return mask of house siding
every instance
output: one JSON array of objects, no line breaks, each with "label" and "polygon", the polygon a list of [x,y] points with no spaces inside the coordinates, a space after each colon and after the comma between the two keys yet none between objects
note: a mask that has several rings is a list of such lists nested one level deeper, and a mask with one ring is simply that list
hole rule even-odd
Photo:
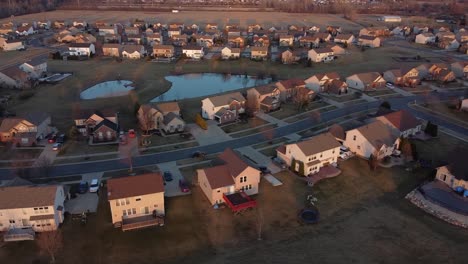
[{"label": "house siding", "polygon": [[[112,222],[114,224],[122,221],[123,218],[130,218],[153,214],[154,209],[157,215],[165,215],[164,192],[160,192],[158,193],[147,194],[145,195],[135,196],[118,199],[109,200],[111,210]],[[125,200],[128,199],[129,203],[122,205],[120,202],[118,207],[117,205],[117,200]],[[131,215],[123,216],[123,210],[130,210],[132,211]],[[148,209],[148,213],[145,213],[145,207],[149,208]],[[134,208],[137,214],[133,214],[133,210]],[[137,199],[141,199],[138,202]]]}]

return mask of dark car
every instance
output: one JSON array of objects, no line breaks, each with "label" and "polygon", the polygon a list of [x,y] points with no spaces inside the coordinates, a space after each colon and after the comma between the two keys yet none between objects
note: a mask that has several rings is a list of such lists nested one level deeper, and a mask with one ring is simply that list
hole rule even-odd
[{"label": "dark car", "polygon": [[48,143],[52,144],[56,142],[57,138],[57,135],[54,134],[52,135],[48,138]]},{"label": "dark car", "polygon": [[183,180],[179,180],[179,184],[180,190],[184,193],[186,193],[190,191],[189,187],[187,185]]},{"label": "dark car", "polygon": [[171,181],[173,180],[172,173],[168,171],[165,171],[164,174],[164,180],[167,181]]},{"label": "dark car", "polygon": [[89,188],[88,183],[89,182],[83,181],[81,182],[80,183],[78,187],[78,193],[83,194],[87,192]]},{"label": "dark car", "polygon": [[192,158],[203,158],[207,155],[206,154],[205,152],[197,151],[192,154]]},{"label": "dark car", "polygon": [[259,166],[258,168],[262,174],[267,174],[272,172],[265,166]]},{"label": "dark car", "polygon": [[63,134],[59,135],[56,139],[56,143],[60,143],[62,144],[64,143],[66,138],[65,134]]}]

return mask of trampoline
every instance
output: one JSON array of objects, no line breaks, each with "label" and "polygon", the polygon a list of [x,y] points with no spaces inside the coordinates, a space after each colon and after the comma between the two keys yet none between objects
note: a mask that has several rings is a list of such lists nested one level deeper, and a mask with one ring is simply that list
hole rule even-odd
[{"label": "trampoline", "polygon": [[314,208],[305,208],[307,209],[302,209],[299,213],[298,217],[305,223],[308,224],[313,224],[318,222],[320,217],[320,215],[318,209]]}]

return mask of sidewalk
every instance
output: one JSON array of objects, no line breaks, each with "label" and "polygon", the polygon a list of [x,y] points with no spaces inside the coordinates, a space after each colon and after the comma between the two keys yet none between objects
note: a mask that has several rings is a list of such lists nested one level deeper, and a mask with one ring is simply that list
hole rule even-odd
[{"label": "sidewalk", "polygon": [[369,102],[372,102],[377,101],[379,100],[375,98],[368,95],[364,93],[362,93],[361,96],[361,98]]},{"label": "sidewalk", "polygon": [[272,160],[261,153],[254,149],[250,146],[246,146],[241,148],[235,149],[247,158],[255,163],[253,167],[263,166],[267,167],[271,172],[273,174],[280,172],[281,170],[279,167],[274,164]]},{"label": "sidewalk", "polygon": [[256,117],[260,118],[268,122],[273,124],[277,124],[279,128],[280,127],[283,126],[288,125],[288,123],[282,120],[276,118],[261,111],[260,110],[257,114],[256,112]]},{"label": "sidewalk", "polygon": [[344,104],[322,96],[321,99],[325,102],[338,108],[341,108],[345,106]]}]

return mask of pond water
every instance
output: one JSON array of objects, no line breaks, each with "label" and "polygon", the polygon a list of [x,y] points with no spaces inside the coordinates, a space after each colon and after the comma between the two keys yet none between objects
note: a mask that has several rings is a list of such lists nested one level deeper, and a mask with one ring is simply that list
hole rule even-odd
[{"label": "pond water", "polygon": [[82,99],[88,100],[89,99],[104,98],[122,96],[127,95],[130,91],[134,89],[133,81],[123,80],[117,80],[115,81],[109,81],[100,83],[93,86],[81,92],[80,97]]},{"label": "pond water", "polygon": [[212,95],[224,92],[261,85],[271,82],[271,78],[259,79],[255,77],[242,75],[217,74],[213,73],[205,73],[203,74],[188,74],[173,76],[166,76],[165,79],[173,84],[171,88],[165,93],[151,100],[151,102],[171,101]]}]

